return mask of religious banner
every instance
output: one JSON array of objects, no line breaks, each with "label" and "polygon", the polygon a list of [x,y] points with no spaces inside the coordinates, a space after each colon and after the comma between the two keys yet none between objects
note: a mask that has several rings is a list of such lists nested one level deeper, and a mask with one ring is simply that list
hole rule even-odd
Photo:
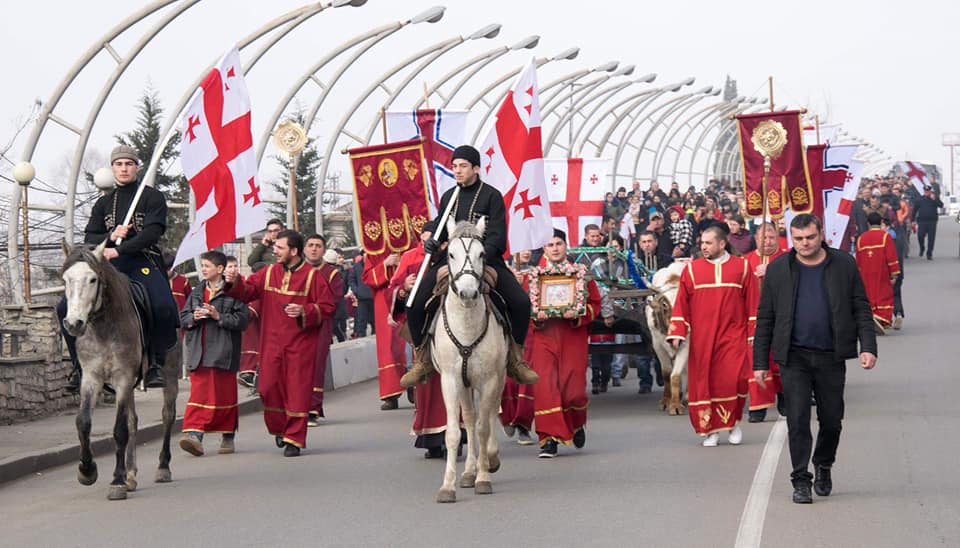
[{"label": "religious banner", "polygon": [[850,216],[859,186],[863,163],[853,158],[859,145],[812,145],[807,147],[808,166],[812,185],[816,196],[814,213],[822,218],[824,230],[824,238],[829,246],[839,249],[849,249],[849,242],[844,240]]},{"label": "religious banner", "polygon": [[[746,205],[745,214],[750,217],[761,217],[764,212],[764,197],[767,203],[767,212],[773,218],[780,218],[788,204],[795,213],[810,213],[813,208],[813,192],[811,188],[804,151],[799,110],[739,115],[737,118]],[[769,159],[769,171],[766,187],[766,197],[763,196],[763,180],[765,169],[765,158]]]},{"label": "religious banner", "polygon": [[401,253],[416,245],[425,224],[429,218],[427,199],[427,179],[423,171],[423,149],[421,140],[408,141],[351,149],[349,151],[354,181],[354,195],[363,249],[368,255],[377,256],[386,253]]},{"label": "religious banner", "polygon": [[607,185],[608,160],[598,159],[564,158],[562,159],[544,159],[544,170],[551,211],[553,218],[553,226],[566,232],[571,243],[579,242],[583,235],[583,227],[590,223],[600,225],[603,216],[604,196]]}]

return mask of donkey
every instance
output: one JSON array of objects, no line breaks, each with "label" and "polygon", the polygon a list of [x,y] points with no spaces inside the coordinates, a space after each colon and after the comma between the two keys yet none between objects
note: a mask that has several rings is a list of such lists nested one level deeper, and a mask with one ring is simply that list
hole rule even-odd
[{"label": "donkey", "polygon": [[467,221],[455,224],[451,218],[446,226],[450,237],[447,249],[449,285],[443,297],[431,350],[434,367],[439,371],[447,418],[445,437],[447,457],[443,483],[437,495],[437,503],[456,502],[456,460],[460,437],[460,413],[467,433],[467,456],[460,486],[464,488],[475,488],[476,494],[492,494],[490,475],[500,468],[498,445],[493,430],[504,385],[509,335],[497,321],[483,281],[484,267],[483,237],[486,222],[483,218],[475,226]]},{"label": "donkey", "polygon": [[654,273],[650,286],[656,294],[649,297],[645,313],[651,333],[652,346],[661,365],[663,374],[669,377],[669,382],[664,383],[664,392],[659,404],[660,410],[666,410],[669,415],[681,415],[686,411],[682,402],[682,377],[686,369],[689,350],[689,345],[684,344],[676,350],[666,339],[670,324],[670,318],[679,287],[679,281],[686,263],[676,262]]},{"label": "donkey", "polygon": [[[138,422],[133,391],[140,374],[148,365],[148,358],[141,336],[142,329],[128,278],[119,272],[103,256],[106,240],[91,251],[88,247],[63,245],[66,259],[60,272],[64,282],[67,313],[63,321],[65,331],[76,338],[77,355],[83,372],[80,394],[80,406],[76,420],[80,446],[79,483],[91,486],[99,477],[90,447],[91,413],[103,384],[110,384],[116,391],[116,418],[113,431],[116,444],[116,465],[108,496],[108,500],[122,500],[137,487],[136,440]],[[170,470],[170,438],[175,418],[175,406],[178,388],[176,366],[174,361],[168,359],[165,374],[163,421],[164,438],[155,482],[162,483],[173,481]]]}]

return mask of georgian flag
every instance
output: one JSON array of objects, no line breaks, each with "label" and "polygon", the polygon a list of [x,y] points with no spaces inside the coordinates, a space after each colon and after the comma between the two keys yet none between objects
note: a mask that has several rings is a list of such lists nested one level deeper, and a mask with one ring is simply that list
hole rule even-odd
[{"label": "georgian flag", "polygon": [[924,186],[930,185],[931,181],[924,167],[919,163],[911,162],[907,161],[900,164],[900,166],[910,183],[914,186],[918,193],[922,196],[924,192]]},{"label": "georgian flag", "polygon": [[181,161],[183,172],[189,181],[196,205],[195,217],[178,250],[174,265],[178,264],[220,245],[261,229],[267,220],[266,207],[260,196],[260,188],[256,181],[256,160],[252,145],[250,97],[244,80],[238,49],[234,46],[210,72],[195,92],[182,117]]},{"label": "georgian flag", "polygon": [[605,189],[610,160],[598,159],[565,158],[561,159],[544,159],[545,178],[553,220],[553,226],[566,232],[570,246],[576,246],[583,238],[583,228],[589,224],[601,225],[603,213]]},{"label": "georgian flag", "polygon": [[844,245],[842,240],[847,228],[854,203],[857,197],[864,165],[862,161],[853,159],[859,145],[833,145],[827,147],[824,152],[823,168],[825,185],[822,189],[824,206],[823,215],[825,238],[833,248],[840,248]]},{"label": "georgian flag", "polygon": [[553,226],[549,199],[545,182],[542,152],[541,125],[538,91],[536,79],[536,60],[532,59],[498,109],[495,125],[479,150],[481,154],[481,179],[496,188],[503,194],[508,228],[508,245],[511,252],[541,248],[553,235]]}]

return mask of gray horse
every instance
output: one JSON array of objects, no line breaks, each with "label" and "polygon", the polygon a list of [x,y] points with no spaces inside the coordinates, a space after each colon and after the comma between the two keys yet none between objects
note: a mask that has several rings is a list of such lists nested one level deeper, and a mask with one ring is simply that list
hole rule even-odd
[{"label": "gray horse", "polygon": [[[80,395],[80,406],[76,420],[80,446],[79,483],[91,486],[99,477],[90,447],[91,411],[104,384],[108,384],[116,390],[116,418],[113,432],[116,445],[116,465],[108,496],[110,500],[127,499],[127,492],[137,488],[136,437],[138,422],[133,394],[136,382],[149,363],[141,337],[141,329],[128,278],[116,270],[103,256],[106,241],[92,250],[84,246],[70,247],[64,243],[65,261],[61,270],[67,304],[67,313],[63,321],[63,328],[76,339],[77,354],[83,373]],[[166,360],[163,417],[164,437],[155,481],[161,483],[172,481],[170,469],[170,438],[175,416],[175,406],[178,388],[175,360]]]}]

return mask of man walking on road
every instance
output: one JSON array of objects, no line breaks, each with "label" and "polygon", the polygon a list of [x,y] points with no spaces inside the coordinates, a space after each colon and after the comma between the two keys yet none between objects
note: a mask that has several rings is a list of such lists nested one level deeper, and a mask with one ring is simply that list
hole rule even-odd
[{"label": "man walking on road", "polygon": [[[821,221],[811,214],[799,214],[792,220],[790,227],[794,250],[767,266],[760,299],[753,349],[754,379],[762,385],[767,379],[769,364],[767,359],[772,347],[773,359],[779,365],[785,397],[789,444],[792,464],[793,502],[803,504],[812,503],[811,482],[818,496],[828,496],[832,489],[831,468],[835,461],[844,409],[845,360],[857,357],[857,344],[859,340],[861,367],[872,370],[877,360],[877,347],[872,312],[855,260],[847,254],[824,245]],[[811,390],[816,398],[819,430],[813,457],[815,477],[808,470],[812,447],[810,400]]]},{"label": "man walking on road", "polygon": [[914,229],[917,233],[919,248],[919,256],[926,254],[927,260],[932,260],[933,250],[935,243],[939,208],[943,208],[943,203],[935,194],[931,186],[925,186],[923,195],[916,201],[913,215]]}]

